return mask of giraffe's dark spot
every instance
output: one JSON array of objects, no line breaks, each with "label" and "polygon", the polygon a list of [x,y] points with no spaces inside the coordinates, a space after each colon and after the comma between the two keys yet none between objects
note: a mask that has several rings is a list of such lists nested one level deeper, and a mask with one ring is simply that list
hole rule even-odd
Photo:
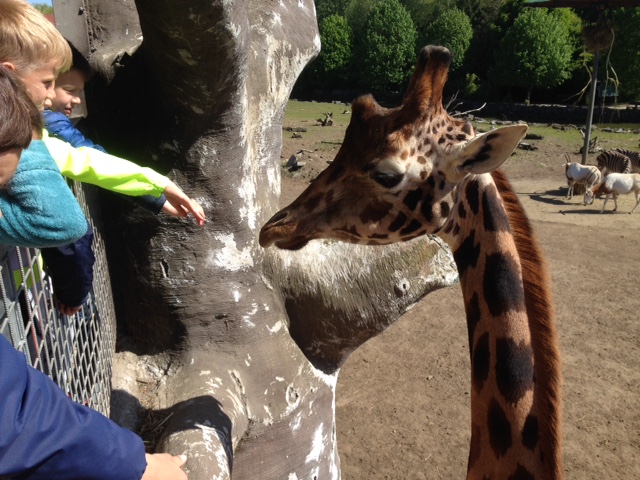
[{"label": "giraffe's dark spot", "polygon": [[419,229],[422,225],[422,223],[414,219],[409,225],[401,230],[400,233],[403,237],[409,235]]},{"label": "giraffe's dark spot", "polygon": [[426,170],[422,170],[420,173],[420,178],[421,180],[425,180],[427,178],[428,172]]},{"label": "giraffe's dark spot", "polygon": [[[445,176],[443,171],[439,169],[438,169],[436,173],[439,177],[443,177]],[[435,186],[435,181],[434,184]]]},{"label": "giraffe's dark spot", "polygon": [[399,230],[406,222],[407,221],[407,217],[404,213],[400,212],[398,215],[390,225],[389,227],[389,231],[391,232],[395,232]]},{"label": "giraffe's dark spot", "polygon": [[412,147],[410,151],[410,155],[413,157],[415,154],[415,147]]},{"label": "giraffe's dark spot", "polygon": [[432,134],[435,135],[437,134],[437,130],[438,131],[436,126],[434,125],[432,128]]},{"label": "giraffe's dark spot", "polygon": [[468,236],[461,243],[453,254],[456,265],[458,269],[459,276],[462,277],[469,267],[475,267],[480,254],[480,246],[475,244],[475,230],[471,230]]},{"label": "giraffe's dark spot", "polygon": [[460,232],[461,228],[459,224],[456,223],[456,224],[453,230],[452,234],[453,236],[457,236]]},{"label": "giraffe's dark spot", "polygon": [[447,140],[452,141],[454,137],[452,134],[448,133],[445,136]]},{"label": "giraffe's dark spot", "polygon": [[447,131],[450,132],[453,130],[453,126],[452,125],[448,125],[450,126],[447,126]]},{"label": "giraffe's dark spot", "polygon": [[417,189],[409,191],[404,198],[403,203],[412,211],[416,209],[418,203],[423,197],[424,193],[421,188],[417,188]]},{"label": "giraffe's dark spot", "polygon": [[463,141],[465,141],[467,139],[467,135],[463,134],[457,134],[456,136],[456,140],[460,142]]},{"label": "giraffe's dark spot", "polygon": [[428,188],[429,186],[432,190],[435,186],[435,180],[433,176],[429,176],[426,183],[427,185]]},{"label": "giraffe's dark spot", "polygon": [[522,465],[518,464],[516,470],[513,474],[509,476],[507,480],[536,480],[535,476],[530,472]]},{"label": "giraffe's dark spot", "polygon": [[536,448],[539,440],[539,429],[538,420],[535,415],[529,415],[526,420],[524,426],[522,434],[522,442],[525,447],[532,451]]},{"label": "giraffe's dark spot", "polygon": [[497,459],[505,455],[512,445],[511,425],[507,418],[505,413],[496,400],[492,399],[489,405],[487,415],[487,422],[490,444]]},{"label": "giraffe's dark spot", "polygon": [[487,142],[481,147],[474,157],[467,160],[461,165],[461,169],[463,170],[477,162],[480,163],[484,162],[490,158],[490,153],[493,147]]},{"label": "giraffe's dark spot", "polygon": [[487,254],[483,282],[485,300],[489,308],[491,314],[496,317],[512,310],[519,311],[524,311],[524,295],[522,283],[515,260],[510,256],[500,253]]},{"label": "giraffe's dark spot", "polygon": [[479,392],[482,390],[484,383],[488,377],[490,362],[490,357],[489,334],[485,333],[479,337],[472,350],[472,377],[474,388]]},{"label": "giraffe's dark spot", "polygon": [[475,424],[472,424],[472,431],[470,445],[468,464],[468,471],[472,469],[472,468],[480,457],[481,453],[482,435],[482,428]]},{"label": "giraffe's dark spot", "polygon": [[482,196],[483,220],[485,230],[489,232],[509,232],[511,231],[508,217],[499,199],[495,185],[492,185],[487,188]]},{"label": "giraffe's dark spot", "polygon": [[321,203],[325,197],[326,194],[322,193],[318,193],[310,197],[305,204],[306,207],[311,211],[315,210]]},{"label": "giraffe's dark spot", "polygon": [[474,293],[467,304],[466,302],[465,309],[467,318],[467,322],[469,342],[469,349],[471,353],[473,346],[473,341],[475,329],[481,318],[481,314],[479,302],[477,292]]},{"label": "giraffe's dark spot", "polygon": [[437,142],[439,144],[443,144],[446,140],[447,139],[443,136],[439,138]]},{"label": "giraffe's dark spot", "polygon": [[504,338],[500,338],[496,340],[496,380],[499,391],[508,403],[514,404],[518,402],[527,392],[533,388],[533,353],[530,345],[518,345],[512,339]]},{"label": "giraffe's dark spot", "polygon": [[388,239],[389,237],[389,235],[388,234],[384,234],[374,233],[370,235],[371,240],[372,239]]},{"label": "giraffe's dark spot", "polygon": [[454,227],[455,224],[456,226],[456,222],[452,220],[450,220],[445,224],[443,232],[447,234],[451,232],[451,231]]},{"label": "giraffe's dark spot", "polygon": [[421,155],[417,157],[417,161],[419,164],[423,164],[423,165],[427,163],[427,161],[426,157]]},{"label": "giraffe's dark spot", "polygon": [[365,224],[369,223],[373,223],[379,221],[387,216],[392,206],[387,202],[376,202],[367,206],[360,216],[360,220]]},{"label": "giraffe's dark spot", "polygon": [[470,208],[474,215],[478,215],[480,203],[480,198],[479,187],[477,181],[471,181],[467,183],[465,188],[466,198],[469,204]]},{"label": "giraffe's dark spot", "polygon": [[440,208],[441,216],[447,218],[450,212],[450,206],[448,202],[444,201],[440,202]]},{"label": "giraffe's dark spot", "polygon": [[401,154],[401,158],[402,160],[406,160],[408,158],[409,154],[410,153],[406,150],[403,150]]},{"label": "giraffe's dark spot", "polygon": [[332,184],[344,174],[344,168],[340,166],[335,166],[330,173],[330,175],[327,179],[327,184]]},{"label": "giraffe's dark spot", "polygon": [[466,218],[466,210],[462,201],[458,205],[458,217],[462,219]]},{"label": "giraffe's dark spot", "polygon": [[423,199],[421,208],[421,212],[424,218],[427,222],[431,222],[433,219],[433,206],[432,202],[433,200],[432,195],[426,194]]}]

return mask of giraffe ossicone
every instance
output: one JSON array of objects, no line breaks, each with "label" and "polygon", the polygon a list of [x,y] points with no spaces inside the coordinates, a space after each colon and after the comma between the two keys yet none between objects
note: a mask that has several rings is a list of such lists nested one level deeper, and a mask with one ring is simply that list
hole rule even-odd
[{"label": "giraffe ossicone", "polygon": [[505,126],[477,136],[471,123],[451,117],[441,103],[451,58],[449,50],[430,45],[421,51],[416,68],[401,106],[391,109],[380,107],[371,96],[360,97],[352,104],[352,117],[342,145],[333,162],[291,204],[274,215],[260,230],[259,245],[297,250],[313,239],[326,238],[372,246],[406,241],[425,234],[437,234],[450,245],[458,269],[467,318],[471,363],[471,440],[467,479],[558,479],[563,477],[561,446],[561,387],[560,356],[548,273],[532,229],[517,196],[499,167],[510,157],[527,130],[527,125]]}]

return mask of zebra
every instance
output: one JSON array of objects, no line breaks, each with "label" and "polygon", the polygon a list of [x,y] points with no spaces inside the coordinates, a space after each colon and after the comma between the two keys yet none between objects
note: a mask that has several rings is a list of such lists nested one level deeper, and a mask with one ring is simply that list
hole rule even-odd
[{"label": "zebra", "polygon": [[625,149],[619,148],[615,148],[614,150],[628,157],[631,163],[631,172],[636,173],[640,173],[640,152],[633,151]]},{"label": "zebra", "polygon": [[601,153],[597,158],[597,165],[602,174],[603,179],[608,173],[631,173],[631,161],[626,155],[614,150],[609,150]]}]

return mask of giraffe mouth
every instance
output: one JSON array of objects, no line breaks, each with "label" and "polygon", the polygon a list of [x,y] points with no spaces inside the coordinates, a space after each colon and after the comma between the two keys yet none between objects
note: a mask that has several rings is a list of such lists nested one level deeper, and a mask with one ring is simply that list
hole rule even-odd
[{"label": "giraffe mouth", "polygon": [[299,236],[295,237],[278,240],[274,243],[277,248],[285,250],[299,250],[308,244],[308,239],[304,237]]}]

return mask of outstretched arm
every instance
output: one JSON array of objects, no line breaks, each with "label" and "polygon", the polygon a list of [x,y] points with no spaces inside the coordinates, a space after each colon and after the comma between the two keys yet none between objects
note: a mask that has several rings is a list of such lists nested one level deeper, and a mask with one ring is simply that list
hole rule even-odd
[{"label": "outstretched arm", "polygon": [[164,212],[175,216],[186,217],[190,212],[194,217],[199,226],[203,225],[206,219],[203,209],[196,201],[188,197],[176,184],[169,180],[169,183],[164,191],[167,201],[173,208],[171,211],[163,207]]}]

